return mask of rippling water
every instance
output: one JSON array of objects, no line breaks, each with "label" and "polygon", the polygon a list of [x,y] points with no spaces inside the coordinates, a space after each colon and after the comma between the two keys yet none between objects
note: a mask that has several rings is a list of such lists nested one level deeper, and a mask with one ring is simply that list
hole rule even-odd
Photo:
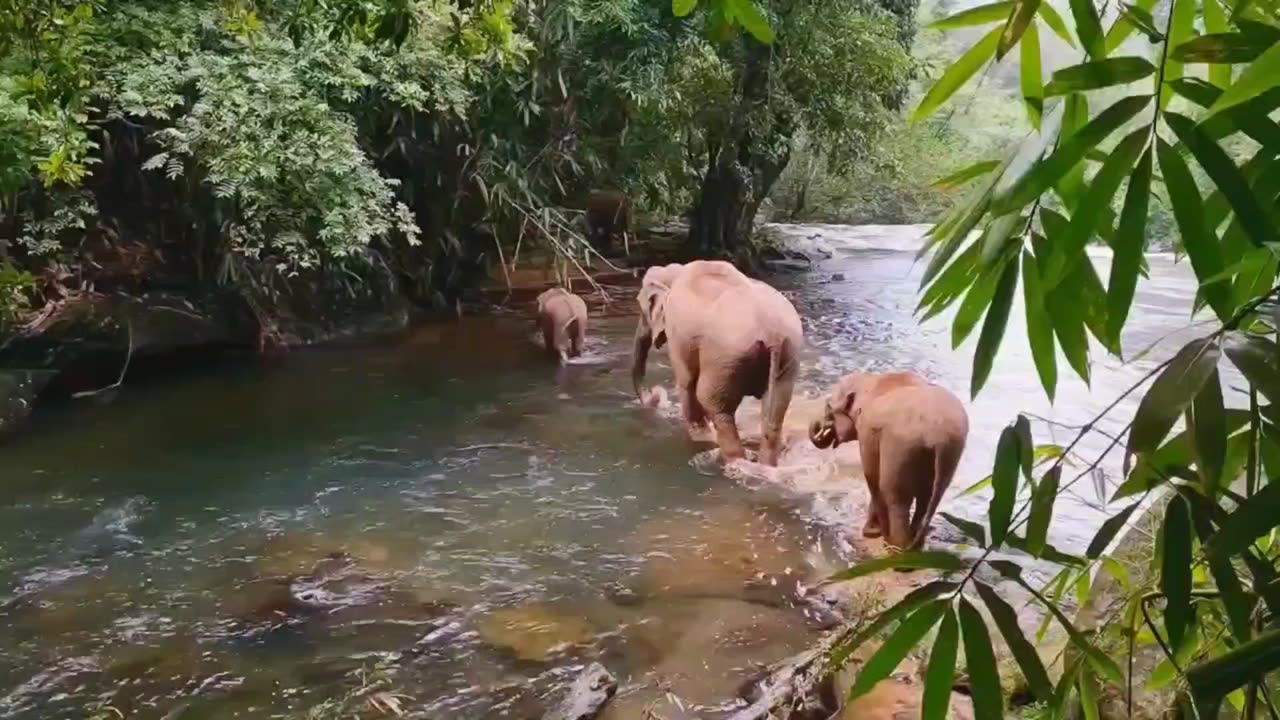
[{"label": "rippling water", "polygon": [[[634,320],[629,299],[594,308],[589,357],[557,373],[532,346],[525,318],[475,317],[453,326],[427,326],[387,346],[297,353],[278,364],[228,367],[132,387],[113,404],[42,415],[31,432],[0,450],[7,504],[0,508],[0,717],[81,718],[109,706],[132,718],[289,717],[352,690],[375,665],[390,673],[410,715],[427,718],[535,717],[586,659],[601,659],[623,683],[607,717],[631,718],[668,688],[695,705],[721,702],[754,668],[802,649],[817,630],[790,598],[843,555],[860,512],[847,491],[857,480],[798,442],[775,483],[735,482],[689,461],[702,447],[685,440],[673,413],[639,409],[630,397],[626,358]],[[810,270],[773,278],[801,309],[809,347],[789,426],[803,428],[829,383],[850,369],[912,368],[965,395],[973,342],[951,351],[947,317],[920,328],[912,317],[920,268],[913,263],[921,227],[779,227],[780,231],[830,256]],[[1124,365],[1097,352],[1092,390],[1063,371],[1056,407],[1044,400],[1023,337],[1023,315],[1016,307],[991,382],[970,408],[972,437],[952,494],[988,473],[995,437],[1019,408],[1071,425],[1085,421],[1149,368],[1150,361]],[[1141,284],[1124,346],[1132,352],[1171,332],[1168,351],[1189,337],[1190,274],[1169,257],[1151,256],[1151,279]],[[1090,478],[1062,501],[1050,540],[1064,550],[1082,550],[1103,516]],[[988,500],[981,495],[944,502],[944,510],[981,520]],[[650,380],[671,384],[664,354],[651,359]],[[1037,439],[1067,442],[1070,432],[1037,424]],[[932,542],[957,543],[960,537],[939,519]]]}]

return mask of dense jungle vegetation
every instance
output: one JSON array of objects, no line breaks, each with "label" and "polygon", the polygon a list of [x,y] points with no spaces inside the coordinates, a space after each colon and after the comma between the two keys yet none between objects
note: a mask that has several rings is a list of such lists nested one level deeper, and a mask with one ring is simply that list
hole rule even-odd
[{"label": "dense jungle vegetation", "polygon": [[652,218],[689,217],[691,250],[704,256],[740,252],[759,209],[797,154],[810,164],[847,172],[872,151],[879,130],[899,117],[913,67],[907,51],[916,28],[912,2],[781,0],[760,6],[737,0],[697,10],[655,0],[129,0],[5,0],[0,6],[0,325],[11,329],[77,296],[165,291],[240,305],[252,313],[269,343],[274,314],[316,307],[311,295],[373,299],[393,287],[423,306],[446,306],[500,254],[522,240],[580,258],[587,250],[578,213],[590,189],[621,189]]}]

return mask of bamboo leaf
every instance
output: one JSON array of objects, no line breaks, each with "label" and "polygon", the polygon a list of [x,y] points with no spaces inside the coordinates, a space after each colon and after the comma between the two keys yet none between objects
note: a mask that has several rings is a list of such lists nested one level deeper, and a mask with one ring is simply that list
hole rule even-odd
[{"label": "bamboo leaf", "polygon": [[[1150,76],[1156,72],[1156,67],[1149,61],[1142,57],[1128,56],[1088,62],[1064,68],[1053,73],[1050,81],[1045,89],[1046,96],[1065,95],[1074,92],[1098,89],[1131,83]],[[1088,0],[1075,0],[1087,4]]]},{"label": "bamboo leaf", "polygon": [[1211,559],[1227,559],[1245,552],[1253,542],[1269,532],[1280,524],[1280,486],[1279,482],[1271,482],[1262,488],[1243,504],[1230,513],[1217,532],[1208,542],[1205,549]]},{"label": "bamboo leaf", "polygon": [[1043,112],[1044,94],[1041,61],[1041,54],[1038,27],[1033,21],[1027,28],[1022,38],[1020,48],[1020,89],[1023,100],[1028,112],[1028,117],[1034,129],[1039,129]]},{"label": "bamboo leaf", "polygon": [[1015,0],[1015,5],[1009,20],[1006,24],[997,49],[996,58],[1001,59],[1022,39],[1025,33],[1032,24],[1040,4],[1041,0]]},{"label": "bamboo leaf", "polygon": [[1036,259],[1028,250],[1023,252],[1022,274],[1027,335],[1035,366],[1042,385],[1051,403],[1054,399],[1057,379],[1056,348],[1054,340],[1052,319],[1045,304],[1045,296]]},{"label": "bamboo leaf", "polygon": [[973,164],[933,182],[930,186],[936,189],[947,190],[961,186],[973,180],[987,175],[1001,165],[999,161],[989,160]]},{"label": "bamboo leaf", "polygon": [[997,564],[1004,561],[993,561],[988,563],[1003,574],[1016,582],[1033,595],[1053,616],[1068,634],[1071,641],[1086,657],[1090,666],[1107,680],[1117,685],[1122,684],[1124,676],[1115,662],[1090,642],[1074,625],[1059,607],[1057,602],[1051,602],[1039,591],[1032,587],[1019,575],[1010,575],[1006,566]]},{"label": "bamboo leaf", "polygon": [[1224,350],[1228,357],[1256,390],[1273,403],[1280,403],[1280,349],[1275,342],[1267,338],[1235,332],[1228,335]]},{"label": "bamboo leaf", "polygon": [[1026,534],[1028,551],[1037,557],[1044,549],[1047,538],[1047,533],[1058,491],[1061,466],[1054,466],[1041,480],[1032,495]]},{"label": "bamboo leaf", "polygon": [[1151,96],[1132,96],[1117,101],[1059,144],[1053,153],[1038,163],[1010,189],[994,200],[995,209],[1002,212],[1022,207],[1050,189],[1065,174],[1074,167],[1087,152],[1146,107],[1151,102]]},{"label": "bamboo leaf", "polygon": [[1171,56],[1177,60],[1186,63],[1229,64],[1242,64],[1251,62],[1261,56],[1274,42],[1273,38],[1264,38],[1240,32],[1221,32],[1197,36],[1172,49]]},{"label": "bamboo leaf", "polygon": [[1198,707],[1202,709],[1201,717],[1217,717],[1206,713],[1230,692],[1270,673],[1280,666],[1280,628],[1262,634],[1253,640],[1237,647],[1215,658],[1198,663],[1187,669],[1186,678]]},{"label": "bamboo leaf", "polygon": [[948,714],[954,677],[959,636],[957,617],[953,608],[948,605],[939,630],[931,648],[926,672],[921,715],[922,720],[945,720]]},{"label": "bamboo leaf", "polygon": [[980,40],[946,70],[936,83],[932,86],[912,115],[911,122],[918,122],[928,117],[958,90],[984,65],[995,55],[1003,28],[995,28]]},{"label": "bamboo leaf", "polygon": [[1164,116],[1167,123],[1226,197],[1241,224],[1255,245],[1260,247],[1273,239],[1275,229],[1238,166],[1217,143],[1190,119],[1176,113],[1166,112]]},{"label": "bamboo leaf", "polygon": [[1056,35],[1061,39],[1069,46],[1075,48],[1075,41],[1061,16],[1052,6],[1050,2],[1041,2],[1039,10],[1039,15]]},{"label": "bamboo leaf", "polygon": [[933,283],[923,295],[917,312],[927,309],[921,317],[922,323],[948,307],[963,295],[973,282],[974,275],[978,273],[977,265],[980,247],[975,243],[951,264]]},{"label": "bamboo leaf", "polygon": [[1051,289],[1057,285],[1065,274],[1074,269],[1103,215],[1102,209],[1109,206],[1121,183],[1130,172],[1148,144],[1149,132],[1145,127],[1130,134],[1118,144],[1096,175],[1073,214],[1067,230],[1059,237],[1054,238],[1053,252],[1044,280],[1046,286]]},{"label": "bamboo leaf", "polygon": [[979,338],[974,356],[971,383],[971,396],[976,396],[988,378],[994,363],[994,359],[1002,341],[1018,280],[1019,271],[1017,254],[1009,259],[1002,272],[992,298]]},{"label": "bamboo leaf", "polygon": [[872,621],[847,640],[838,644],[833,648],[830,661],[832,667],[842,667],[849,657],[865,642],[878,634],[886,627],[920,607],[946,593],[954,592],[959,586],[955,583],[936,580],[912,591],[896,604],[888,609],[876,615]]},{"label": "bamboo leaf", "polygon": [[1038,653],[1023,633],[1019,625],[1016,612],[993,588],[981,581],[975,581],[975,585],[981,598],[987,607],[997,627],[1018,664],[1030,690],[1037,700],[1047,702],[1051,700],[1053,693],[1053,687]]},{"label": "bamboo leaf", "polygon": [[1212,107],[1208,114],[1212,116],[1257,97],[1263,93],[1280,86],[1280,43],[1277,43],[1255,60],[1237,76],[1235,80]]},{"label": "bamboo leaf", "polygon": [[1013,1],[1004,1],[975,6],[932,22],[927,26],[931,29],[946,30],[970,27],[1009,20],[1014,6]]},{"label": "bamboo leaf", "polygon": [[[1217,0],[1203,0],[1202,5],[1205,32],[1211,34],[1226,32],[1228,28],[1226,17],[1222,7]],[[1221,89],[1225,88],[1230,85],[1232,72],[1230,67],[1219,65],[1214,65],[1208,69],[1209,82]]]},{"label": "bamboo leaf", "polygon": [[[1149,10],[1126,3],[1121,3],[1119,11],[1123,22],[1127,23],[1133,28],[1143,33],[1151,43],[1158,43],[1164,41],[1164,36],[1157,28]],[[1114,49],[1111,45],[1109,33],[1107,46],[1109,51]]]},{"label": "bamboo leaf", "polygon": [[998,546],[1005,538],[1009,529],[1017,494],[1017,480],[1020,462],[1020,443],[1017,435],[1012,426],[1008,426],[1002,432],[998,441],[992,476],[993,497],[989,507],[988,521],[991,532],[991,545]]},{"label": "bamboo leaf", "polygon": [[672,0],[671,4],[673,15],[678,18],[687,17],[696,7],[699,0]]},{"label": "bamboo leaf", "polygon": [[1162,536],[1163,540],[1162,565],[1160,581],[1160,588],[1165,597],[1164,622],[1171,646],[1176,649],[1182,647],[1187,628],[1192,618],[1192,610],[1190,596],[1192,584],[1192,554],[1190,517],[1186,501],[1180,496],[1174,496],[1166,507]]},{"label": "bamboo leaf", "polygon": [[953,348],[959,347],[966,339],[991,304],[1002,275],[1002,267],[993,267],[982,271],[972,283],[959,307],[953,320],[951,337]]},{"label": "bamboo leaf", "polygon": [[759,42],[767,45],[772,44],[775,36],[767,18],[762,10],[757,6],[753,0],[727,0],[731,5],[734,16],[739,24],[754,38]]},{"label": "bamboo leaf", "polygon": [[1133,513],[1141,503],[1139,502],[1133,504],[1106,520],[1095,534],[1086,551],[1086,558],[1096,559],[1108,548],[1118,532],[1124,527]]},{"label": "bamboo leaf", "polygon": [[1155,30],[1155,23],[1151,16],[1151,11],[1156,0],[1139,0],[1132,4],[1124,4],[1120,17],[1112,26],[1107,34],[1105,44],[1107,52],[1111,52],[1118,48],[1132,33],[1136,27],[1135,18],[1139,19],[1149,30],[1155,32],[1155,35],[1148,34],[1149,39],[1155,38],[1152,42],[1161,42],[1164,35]]},{"label": "bamboo leaf", "polygon": [[1132,303],[1145,247],[1145,234],[1149,203],[1152,168],[1152,153],[1149,147],[1139,161],[1130,178],[1116,235],[1115,251],[1107,290],[1107,334],[1113,345],[1118,348],[1120,344],[1120,336]]},{"label": "bamboo leaf", "polygon": [[[1167,42],[1167,47],[1176,48],[1191,37],[1194,32],[1194,22],[1197,8],[1199,4],[1199,0],[1173,0]],[[1173,89],[1167,84],[1184,76],[1182,63],[1172,58],[1166,58],[1161,76],[1164,84],[1158,84],[1155,90],[1159,95],[1159,108],[1163,111],[1167,106],[1173,95]]]},{"label": "bamboo leaf", "polygon": [[1096,10],[1091,0],[1070,0],[1070,7],[1076,27],[1076,31],[1082,45],[1090,57],[1097,59],[1105,57],[1106,50],[1100,20]]},{"label": "bamboo leaf", "polygon": [[945,571],[956,571],[968,569],[964,561],[952,553],[939,551],[902,552],[887,556],[866,560],[845,570],[833,574],[826,582],[834,582],[845,581],[889,570],[918,569],[933,569]]},{"label": "bamboo leaf", "polygon": [[1221,352],[1217,344],[1211,340],[1195,340],[1183,347],[1150,386],[1139,405],[1129,435],[1127,452],[1131,454],[1149,453],[1157,449],[1176,421],[1187,408],[1216,367]]},{"label": "bamboo leaf", "polygon": [[[1222,271],[1224,266],[1216,236],[1206,227],[1202,199],[1188,168],[1178,152],[1166,143],[1159,141],[1157,155],[1170,197],[1171,208],[1180,234],[1183,247],[1189,258],[1197,277],[1202,280],[1213,276]],[[1229,289],[1221,284],[1202,288],[1203,295],[1221,320],[1228,321],[1233,311]]]},{"label": "bamboo leaf", "polygon": [[987,546],[985,529],[981,524],[960,518],[945,512],[938,513],[951,524],[957,528],[977,545],[984,548]]},{"label": "bamboo leaf", "polygon": [[942,617],[948,607],[947,601],[937,600],[925,605],[916,611],[896,628],[861,669],[848,696],[850,701],[870,691],[875,685],[889,676],[898,666],[909,651],[914,648]]},{"label": "bamboo leaf", "polygon": [[986,625],[978,611],[967,599],[960,598],[959,616],[964,644],[966,663],[972,689],[971,695],[975,720],[999,719],[1003,717],[1003,698],[995,659]]},{"label": "bamboo leaf", "polygon": [[1227,452],[1227,441],[1226,422],[1222,391],[1216,368],[1209,376],[1201,390],[1195,397],[1192,407],[1193,425],[1193,438],[1198,466],[1205,479],[1205,492],[1214,492],[1221,480]]}]

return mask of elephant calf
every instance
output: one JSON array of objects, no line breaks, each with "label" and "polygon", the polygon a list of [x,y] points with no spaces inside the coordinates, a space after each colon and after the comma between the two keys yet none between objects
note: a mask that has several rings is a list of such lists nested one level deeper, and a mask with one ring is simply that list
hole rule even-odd
[{"label": "elephant calf", "polygon": [[587,326],[587,308],[582,298],[563,288],[551,288],[538,295],[535,322],[543,337],[546,351],[557,359],[560,364],[566,363],[569,357],[576,357],[580,355],[584,344]]},{"label": "elephant calf", "polygon": [[697,261],[689,263],[648,268],[637,299],[641,310],[634,339],[632,377],[636,395],[643,402],[653,402],[652,394],[641,389],[650,347],[661,348],[669,343],[669,356],[685,422],[691,434],[710,421],[716,432],[717,444],[726,463],[745,456],[734,415],[746,395],[762,399],[762,437],[760,463],[776,466],[781,448],[781,429],[792,395],[803,338],[802,325],[793,304],[774,288],[748,277],[724,261]]},{"label": "elephant calf", "polygon": [[964,449],[969,427],[967,414],[960,400],[947,390],[908,372],[883,374],[853,373],[842,378],[834,387],[825,407],[824,417],[812,422],[809,432],[812,443],[819,448],[836,447],[842,442],[857,440],[871,498],[863,534],[868,537],[887,535],[888,543],[902,550],[921,548],[941,499],[951,482]]}]

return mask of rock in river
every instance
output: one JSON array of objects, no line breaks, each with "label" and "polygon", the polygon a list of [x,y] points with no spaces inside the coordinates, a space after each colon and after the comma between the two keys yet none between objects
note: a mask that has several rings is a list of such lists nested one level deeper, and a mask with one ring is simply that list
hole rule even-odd
[{"label": "rock in river", "polygon": [[558,651],[567,647],[585,643],[593,637],[593,627],[581,617],[564,614],[544,605],[535,604],[514,608],[498,609],[481,619],[478,629],[482,638],[491,645],[508,651],[520,659],[538,662],[545,661]]},{"label": "rock in river", "polygon": [[559,704],[543,716],[543,720],[592,720],[597,717],[605,704],[612,698],[617,688],[617,681],[608,670],[598,663],[592,663],[579,674]]}]

